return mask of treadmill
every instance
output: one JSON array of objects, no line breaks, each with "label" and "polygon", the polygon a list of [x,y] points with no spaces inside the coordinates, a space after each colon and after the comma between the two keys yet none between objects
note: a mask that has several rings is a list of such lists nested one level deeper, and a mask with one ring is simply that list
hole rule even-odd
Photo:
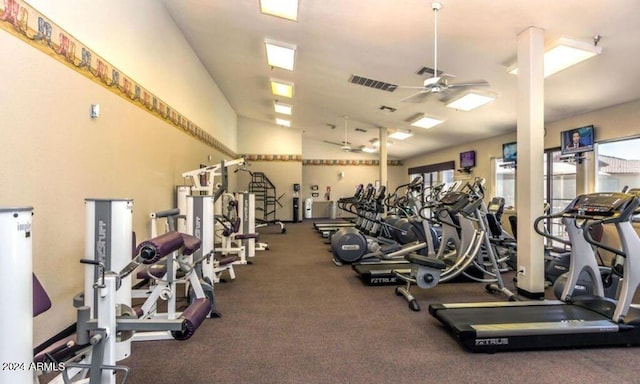
[{"label": "treadmill", "polygon": [[[443,324],[465,348],[473,352],[484,352],[491,353],[505,351],[556,348],[572,348],[606,346],[625,346],[640,345],[640,309],[630,305],[640,280],[640,240],[632,225],[632,217],[638,213],[639,202],[637,195],[621,193],[595,193],[577,196],[560,214],[540,216],[533,225],[537,233],[547,237],[554,236],[539,229],[539,223],[549,218],[561,217],[567,228],[572,247],[571,263],[562,301],[531,301],[433,304],[429,306],[429,312]],[[595,258],[582,256],[575,249],[592,245],[612,251],[624,259],[621,289],[617,301],[605,297]],[[616,250],[591,238],[590,228],[598,224],[614,224],[622,245],[622,250]],[[582,271],[589,273],[594,281],[593,296],[571,296],[574,286]]]}]

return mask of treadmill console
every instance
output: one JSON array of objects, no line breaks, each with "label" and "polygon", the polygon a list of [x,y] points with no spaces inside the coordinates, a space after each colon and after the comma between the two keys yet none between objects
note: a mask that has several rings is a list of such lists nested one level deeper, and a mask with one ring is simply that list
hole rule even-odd
[{"label": "treadmill console", "polygon": [[617,193],[596,193],[580,195],[573,200],[565,210],[565,213],[572,214],[576,214],[584,216],[597,216],[606,217],[613,216],[622,212],[628,204],[634,200],[635,196],[623,193]]}]

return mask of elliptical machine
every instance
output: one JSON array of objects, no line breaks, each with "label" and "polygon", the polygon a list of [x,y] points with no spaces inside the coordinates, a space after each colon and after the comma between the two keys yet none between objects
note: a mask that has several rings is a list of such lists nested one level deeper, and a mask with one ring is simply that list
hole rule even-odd
[{"label": "elliptical machine", "polygon": [[[365,223],[358,225],[353,228],[342,228],[331,237],[331,246],[335,265],[350,264],[365,259],[383,259],[388,254],[400,250],[403,246],[397,239],[405,241],[415,240],[409,231],[413,231],[413,225],[399,220],[390,222],[382,219],[385,208],[385,202],[390,202],[386,195],[386,189],[383,185],[373,201],[362,203],[369,206],[363,211],[352,211]],[[409,206],[416,205],[410,211],[419,211],[421,198],[418,194],[421,190],[422,178],[417,178],[410,183],[399,186],[394,193],[394,196],[400,188],[406,188],[410,201]]]}]

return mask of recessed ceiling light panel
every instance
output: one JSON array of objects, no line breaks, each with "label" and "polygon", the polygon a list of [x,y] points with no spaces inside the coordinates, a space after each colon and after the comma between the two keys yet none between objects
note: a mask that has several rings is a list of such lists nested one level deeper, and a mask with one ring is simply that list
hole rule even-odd
[{"label": "recessed ceiling light panel", "polygon": [[422,114],[409,125],[413,126],[428,129],[433,127],[444,122],[445,121],[426,116]]},{"label": "recessed ceiling light panel", "polygon": [[265,14],[283,18],[288,20],[297,21],[298,17],[298,0],[260,0],[260,9],[263,14]]},{"label": "recessed ceiling light panel", "polygon": [[281,96],[289,98],[293,98],[293,89],[294,85],[293,83],[280,80],[271,79],[271,85],[272,93],[277,96]]},{"label": "recessed ceiling light panel", "polygon": [[[594,44],[565,38],[561,38],[554,41],[545,48],[544,59],[544,77],[547,77],[597,55],[602,52],[602,48]],[[518,73],[517,63],[508,69],[508,72],[515,75]]]},{"label": "recessed ceiling light panel", "polygon": [[292,106],[288,104],[281,103],[277,101],[274,104],[274,109],[276,113],[278,113],[288,115],[292,115]]},{"label": "recessed ceiling light panel", "polygon": [[275,42],[267,39],[265,42],[266,52],[268,65],[272,67],[276,67],[291,71],[294,69],[296,46],[289,44],[279,42]]},{"label": "recessed ceiling light panel", "polygon": [[469,111],[479,107],[488,103],[496,99],[491,96],[478,93],[474,92],[468,92],[461,97],[457,98],[446,104],[447,107],[459,110],[465,111]]},{"label": "recessed ceiling light panel", "polygon": [[290,127],[291,125],[291,121],[289,120],[284,119],[280,118],[276,118],[276,124],[281,126]]}]

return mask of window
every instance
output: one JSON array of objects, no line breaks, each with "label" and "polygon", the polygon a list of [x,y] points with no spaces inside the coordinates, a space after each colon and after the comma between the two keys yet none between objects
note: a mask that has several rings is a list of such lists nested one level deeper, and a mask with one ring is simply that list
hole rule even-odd
[{"label": "window", "polygon": [[[576,196],[576,166],[575,162],[565,160],[561,160],[561,150],[545,152],[544,180],[545,188],[545,200],[548,204],[549,213],[556,213],[564,210],[567,206]],[[546,224],[553,235],[564,238],[568,238],[562,219],[558,218],[552,220],[548,220]],[[547,245],[561,247],[564,245],[547,239]]]},{"label": "window", "polygon": [[640,151],[638,151],[640,144],[640,138],[636,138],[612,142],[597,144],[596,192],[611,192],[622,191],[624,187],[635,188],[640,188]]},{"label": "window", "polygon": [[[570,163],[560,160],[561,151],[546,151],[543,156],[544,166],[544,177],[543,181],[544,195],[545,202],[549,204],[550,213],[554,213],[563,210],[576,195],[576,167],[574,163]],[[497,196],[505,198],[505,207],[515,207],[516,193],[516,173],[517,169],[509,163],[505,163],[501,157],[495,160],[495,196]],[[566,237],[564,227],[559,219],[545,223],[552,234],[562,237]],[[546,214],[541,211],[539,215]]]},{"label": "window", "polygon": [[495,197],[503,197],[505,200],[505,208],[515,208],[516,186],[516,168],[505,163],[502,158],[496,158],[494,164],[496,177],[495,184]]}]

